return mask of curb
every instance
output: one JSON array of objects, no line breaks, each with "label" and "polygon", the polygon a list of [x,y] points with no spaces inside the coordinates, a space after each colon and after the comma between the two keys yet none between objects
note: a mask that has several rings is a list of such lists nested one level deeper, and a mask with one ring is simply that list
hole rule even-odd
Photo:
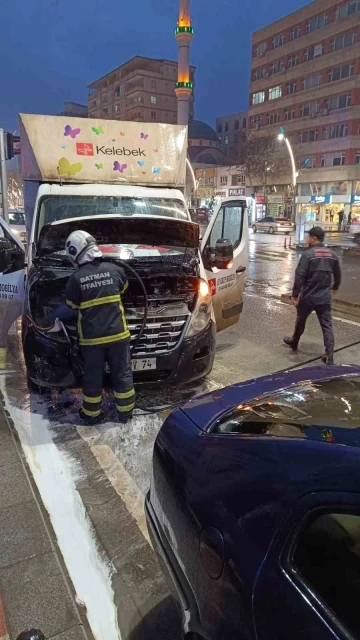
[{"label": "curb", "polygon": [[[360,318],[360,304],[337,299],[333,299],[333,310],[344,313],[344,314],[351,315],[357,318]],[[291,305],[291,296],[287,294],[282,294],[280,298],[283,303]]]}]

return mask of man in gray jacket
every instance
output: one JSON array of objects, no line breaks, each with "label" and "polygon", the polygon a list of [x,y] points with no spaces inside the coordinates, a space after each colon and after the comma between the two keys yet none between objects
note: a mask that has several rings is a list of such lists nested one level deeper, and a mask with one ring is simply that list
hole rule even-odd
[{"label": "man in gray jacket", "polygon": [[325,354],[322,359],[325,364],[333,364],[334,340],[331,312],[333,294],[339,289],[341,278],[341,272],[338,257],[332,249],[324,245],[325,232],[321,227],[313,227],[308,233],[308,243],[309,247],[302,255],[295,273],[295,280],[291,299],[297,310],[297,318],[293,336],[284,338],[284,342],[294,350],[297,350],[300,338],[304,332],[307,319],[312,311],[316,312],[323,334],[325,350]]}]

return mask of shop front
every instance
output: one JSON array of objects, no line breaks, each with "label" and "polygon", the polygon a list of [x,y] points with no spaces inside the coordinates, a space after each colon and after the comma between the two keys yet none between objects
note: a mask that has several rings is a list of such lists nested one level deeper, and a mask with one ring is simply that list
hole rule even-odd
[{"label": "shop front", "polygon": [[305,227],[305,231],[315,224],[323,227],[325,231],[337,231],[341,228],[342,230],[347,221],[350,208],[351,195],[336,195],[329,193],[322,195],[313,195],[309,198],[305,196],[299,196],[296,198],[297,210],[297,217]]}]

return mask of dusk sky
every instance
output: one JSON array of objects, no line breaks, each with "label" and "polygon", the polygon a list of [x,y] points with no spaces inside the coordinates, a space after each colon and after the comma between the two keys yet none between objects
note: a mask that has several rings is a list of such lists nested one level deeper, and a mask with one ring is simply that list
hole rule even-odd
[{"label": "dusk sky", "polygon": [[[105,0],[0,0],[0,126],[10,131],[17,127],[17,113],[26,112],[57,114],[62,110],[64,101],[87,102],[87,85],[136,55],[177,60],[177,49],[174,34],[178,8],[178,0],[130,0],[126,2]],[[212,0],[192,0],[192,17],[195,33],[191,53],[191,63],[197,66],[195,116],[214,126],[216,117],[247,108],[251,33],[258,29],[306,4],[300,0],[278,0],[271,3],[266,0],[222,0],[217,3]]]}]

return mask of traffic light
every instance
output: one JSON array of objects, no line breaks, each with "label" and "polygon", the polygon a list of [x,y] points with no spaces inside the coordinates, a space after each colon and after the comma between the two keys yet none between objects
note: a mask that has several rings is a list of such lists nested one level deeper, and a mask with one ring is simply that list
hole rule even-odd
[{"label": "traffic light", "polygon": [[21,152],[20,140],[20,136],[15,136],[12,134],[7,132],[5,135],[5,156],[7,160],[12,159],[15,155],[19,155]]}]

